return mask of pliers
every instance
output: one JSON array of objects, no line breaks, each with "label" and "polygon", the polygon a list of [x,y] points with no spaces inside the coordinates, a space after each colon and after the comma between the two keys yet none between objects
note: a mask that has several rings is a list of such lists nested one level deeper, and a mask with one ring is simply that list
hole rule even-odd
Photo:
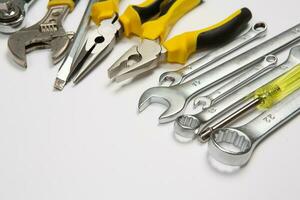
[{"label": "pliers", "polygon": [[[135,35],[140,36],[142,33],[142,25],[149,20],[163,13],[168,11],[170,7],[175,7],[175,10],[179,12],[170,22],[168,25],[168,29],[163,32],[168,32],[170,29],[172,24],[185,13],[199,4],[201,0],[148,0],[137,6],[129,6],[121,16],[119,16],[116,10],[110,9],[106,6],[102,5],[108,1],[96,3],[92,10],[92,17],[93,21],[101,24],[98,28],[93,30],[91,29],[87,35],[88,36],[83,46],[75,63],[78,72],[74,77],[73,82],[75,84],[82,80],[87,74],[99,64],[99,62],[111,52],[116,43],[123,35],[127,37],[131,35]],[[103,13],[107,14],[108,18],[103,17]],[[101,13],[100,17],[96,14]],[[173,12],[170,16],[174,16]],[[106,9],[106,12],[101,12]],[[111,6],[109,8],[116,8]]]},{"label": "pliers", "polygon": [[9,36],[8,43],[8,47],[16,63],[17,63],[24,68],[27,68],[26,54],[37,49],[41,49],[50,48],[52,52],[52,59],[55,64],[59,62],[66,54],[71,43],[74,34],[68,33],[65,31],[62,25],[62,22],[67,15],[74,9],[79,0],[49,0],[48,5],[48,11],[41,21],[32,26],[18,31]]},{"label": "pliers", "polygon": [[[165,41],[166,35],[162,35],[160,31],[165,28],[165,21],[164,16],[154,21],[149,22],[143,26],[143,32],[142,37],[144,38],[140,44],[132,47],[117,61],[109,68],[108,73],[109,77],[117,82],[122,81],[126,79],[131,78],[158,67],[161,61],[173,63],[185,64],[190,55],[199,49],[214,48],[232,40],[236,36],[245,28],[252,17],[251,11],[247,8],[242,8],[231,15],[224,20],[210,27],[196,31],[190,32],[186,32],[180,35],[178,35],[167,41]],[[156,41],[160,38],[160,43]]]},{"label": "pliers", "polygon": [[35,0],[0,0],[0,32],[5,33],[12,33],[24,28],[25,24],[24,22],[28,8]]}]

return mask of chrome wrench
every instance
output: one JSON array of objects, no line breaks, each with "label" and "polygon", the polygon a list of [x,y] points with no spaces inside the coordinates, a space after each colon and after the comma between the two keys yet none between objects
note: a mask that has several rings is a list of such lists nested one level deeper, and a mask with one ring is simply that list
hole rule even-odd
[{"label": "chrome wrench", "polygon": [[[255,149],[261,141],[274,132],[278,128],[288,121],[299,114],[300,110],[300,90],[296,91],[282,101],[277,104],[270,109],[266,111],[253,120],[246,124],[242,126],[234,128],[225,128],[219,129],[212,134],[208,147],[208,151],[211,156],[218,161],[228,165],[235,166],[241,166],[246,165],[253,153]],[[236,147],[233,150],[229,147]]]},{"label": "chrome wrench", "polygon": [[0,0],[0,32],[5,33],[12,33],[24,28],[25,25],[24,20],[27,14],[27,11],[29,7],[35,0]]},{"label": "chrome wrench", "polygon": [[174,124],[174,130],[175,134],[188,138],[193,138],[197,137],[200,142],[206,142],[209,136],[202,134],[205,129],[210,125],[220,118],[226,118],[229,112],[239,105],[243,104],[246,100],[249,94],[253,92],[257,89],[278,77],[300,63],[300,45],[291,49],[288,59],[284,63],[263,75],[234,93],[228,96],[208,109],[194,115],[184,115],[177,118]]},{"label": "chrome wrench", "polygon": [[188,65],[176,71],[171,71],[163,73],[160,77],[159,80],[160,85],[166,85],[168,82],[170,86],[177,85],[181,83],[189,77],[202,70],[212,64],[232,53],[237,50],[243,47],[257,39],[264,37],[266,34],[267,26],[264,22],[260,22],[255,24],[244,34],[240,36],[233,41],[205,55],[199,59]]},{"label": "chrome wrench", "polygon": [[265,58],[260,64],[256,65],[250,69],[246,71],[228,83],[222,86],[213,92],[205,96],[199,96],[195,98],[194,103],[194,107],[202,106],[202,109],[206,109],[208,108],[215,103],[244,86],[250,82],[261,76],[266,72],[271,69],[275,67],[278,60],[279,59],[275,56],[273,55],[269,55],[265,57]]},{"label": "chrome wrench", "polygon": [[185,109],[191,100],[200,93],[214,86],[230,77],[231,77],[240,73],[244,70],[249,68],[253,65],[263,60],[265,56],[276,53],[300,40],[300,24],[297,25],[270,39],[232,59],[213,69],[186,82],[179,85],[168,87],[157,87],[151,88],[145,91],[140,98],[139,103],[139,111],[142,111],[152,103],[158,103],[166,105],[168,108],[160,117],[160,123],[165,123],[173,121],[184,113]]}]

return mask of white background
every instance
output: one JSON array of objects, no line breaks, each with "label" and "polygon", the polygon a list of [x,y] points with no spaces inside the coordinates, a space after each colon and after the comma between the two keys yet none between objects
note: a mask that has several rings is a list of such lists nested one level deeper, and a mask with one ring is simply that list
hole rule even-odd
[{"label": "white background", "polygon": [[[68,85],[63,92],[57,92],[52,89],[58,66],[51,65],[50,52],[45,49],[28,54],[28,70],[23,70],[9,59],[6,44],[8,35],[0,35],[0,57],[1,61],[0,72],[0,200],[71,200],[94,199],[226,199],[299,199],[300,158],[299,143],[299,118],[295,119],[279,130],[259,147],[247,166],[233,173],[221,172],[210,165],[207,158],[207,146],[196,142],[181,145],[174,139],[172,131],[174,124],[158,125],[158,117],[165,108],[158,105],[151,106],[141,114],[137,114],[137,102],[144,89],[157,85],[159,74],[174,66],[165,65],[154,73],[133,83],[124,85],[110,84],[106,71],[115,59],[130,46],[130,42],[125,39],[118,44],[113,52],[98,68],[76,87]],[[275,1],[271,0],[207,0],[205,3],[180,20],[171,32],[170,36],[189,30],[203,28],[224,18],[237,9],[246,6],[252,10],[254,15],[253,22],[264,20],[269,26],[268,38],[273,36],[300,22],[299,8],[300,4],[298,0]],[[82,0],[74,12],[67,17],[65,24],[67,30],[75,31],[87,1]],[[45,14],[47,0],[39,0],[29,12],[28,25],[36,22]],[[142,0],[121,1],[121,11],[130,3],[138,3]]]}]

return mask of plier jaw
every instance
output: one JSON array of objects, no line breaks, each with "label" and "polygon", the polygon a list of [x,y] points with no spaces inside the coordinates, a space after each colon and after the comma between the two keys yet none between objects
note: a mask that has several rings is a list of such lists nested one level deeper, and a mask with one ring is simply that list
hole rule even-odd
[{"label": "plier jaw", "polygon": [[5,33],[12,33],[24,28],[25,24],[24,22],[27,10],[30,5],[35,0],[26,0],[28,1],[22,0],[4,0],[0,1],[0,32]]},{"label": "plier jaw", "polygon": [[76,84],[79,82],[90,72],[97,66],[99,62],[111,52],[116,44],[118,39],[119,39],[122,32],[122,26],[118,20],[118,16],[116,13],[115,16],[111,18],[102,21],[100,26],[98,27],[91,28],[87,34],[86,40],[81,48],[77,58],[74,64],[74,68],[78,70],[74,74],[73,83]]},{"label": "plier jaw", "polygon": [[153,40],[145,39],[138,45],[136,45],[131,48],[116,62],[108,69],[108,76],[115,81],[118,82],[131,78],[148,71],[157,67],[162,58],[164,58],[166,52],[165,48],[155,41]]}]

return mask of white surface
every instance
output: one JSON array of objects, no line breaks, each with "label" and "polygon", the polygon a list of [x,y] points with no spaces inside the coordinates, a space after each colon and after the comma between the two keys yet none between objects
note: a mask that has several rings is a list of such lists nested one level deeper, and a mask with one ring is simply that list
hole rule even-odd
[{"label": "white surface", "polygon": [[[106,70],[110,65],[129,45],[128,40],[123,40],[109,57],[86,79],[74,89],[69,84],[63,92],[55,92],[52,88],[58,66],[52,67],[49,51],[37,51],[28,55],[28,69],[24,72],[7,58],[6,35],[1,35],[1,43],[0,56],[1,60],[0,87],[1,94],[0,107],[0,200],[71,200],[94,199],[211,199],[287,199],[294,200],[299,199],[300,158],[299,143],[299,118],[295,119],[277,132],[260,146],[249,164],[244,168],[234,173],[222,173],[211,167],[207,159],[207,147],[196,142],[188,144],[180,144],[173,139],[172,124],[158,126],[157,118],[165,108],[154,104],[141,114],[137,115],[137,101],[142,92],[149,87],[157,85],[158,78],[163,69],[159,70],[144,79],[122,88],[109,82]],[[237,9],[247,5],[254,13],[253,22],[263,20],[269,24],[269,38],[300,22],[299,9],[300,4],[298,0],[275,1],[271,0],[236,0],[232,1],[218,0],[207,0],[205,4],[194,10],[177,24],[169,36],[173,36],[185,30],[193,30],[213,24]],[[46,0],[39,0],[30,10],[28,24],[32,24],[37,21],[44,15]],[[68,17],[65,24],[67,30],[75,30],[86,2],[82,0],[75,12]],[[122,11],[129,1],[122,1]],[[130,3],[142,2],[137,0],[131,0]]]}]

